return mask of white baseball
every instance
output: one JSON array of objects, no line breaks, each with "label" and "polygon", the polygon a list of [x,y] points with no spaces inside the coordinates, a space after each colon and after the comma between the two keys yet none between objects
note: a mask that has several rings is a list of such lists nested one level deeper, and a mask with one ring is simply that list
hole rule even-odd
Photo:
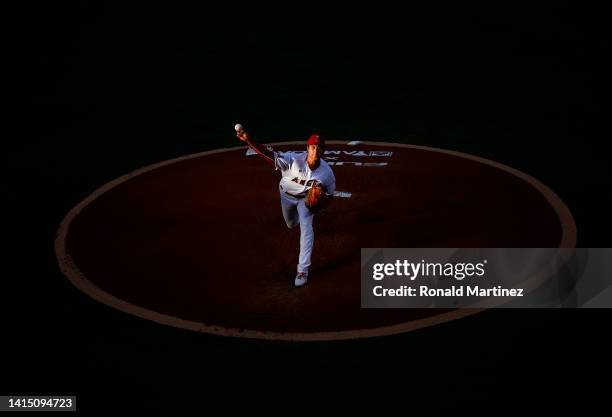
[{"label": "white baseball", "polygon": [[240,124],[236,124],[235,127],[236,132],[240,132],[243,131],[243,126]]}]

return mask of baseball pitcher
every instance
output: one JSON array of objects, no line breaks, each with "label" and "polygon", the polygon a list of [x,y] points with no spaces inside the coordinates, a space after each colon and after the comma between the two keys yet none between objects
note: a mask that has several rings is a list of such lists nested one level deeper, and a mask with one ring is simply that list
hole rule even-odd
[{"label": "baseball pitcher", "polygon": [[239,124],[235,127],[238,138],[244,142],[282,175],[279,185],[280,198],[282,213],[287,226],[291,228],[300,225],[300,251],[296,277],[294,283],[296,287],[301,287],[307,283],[314,240],[313,219],[315,214],[325,207],[329,205],[335,192],[336,184],[334,173],[329,165],[321,157],[324,151],[325,145],[324,138],[318,134],[312,134],[308,139],[306,152],[278,152],[269,147],[264,146],[251,139],[249,134]]}]

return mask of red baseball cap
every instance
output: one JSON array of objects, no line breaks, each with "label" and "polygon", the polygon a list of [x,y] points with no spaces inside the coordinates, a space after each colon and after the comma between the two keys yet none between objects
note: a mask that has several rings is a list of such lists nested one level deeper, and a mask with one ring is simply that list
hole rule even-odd
[{"label": "red baseball cap", "polygon": [[320,134],[316,133],[310,136],[307,142],[307,145],[316,145],[323,146],[325,145],[325,141],[323,137]]}]

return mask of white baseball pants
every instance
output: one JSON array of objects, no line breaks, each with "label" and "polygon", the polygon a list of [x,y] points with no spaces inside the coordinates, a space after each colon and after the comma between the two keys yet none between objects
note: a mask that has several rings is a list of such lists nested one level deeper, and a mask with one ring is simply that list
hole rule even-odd
[{"label": "white baseball pants", "polygon": [[304,198],[297,198],[289,195],[280,190],[280,199],[283,216],[288,228],[293,228],[299,224],[300,226],[300,245],[299,262],[297,266],[297,273],[307,273],[311,264],[311,257],[314,241],[314,237],[313,222],[314,214],[306,207]]}]

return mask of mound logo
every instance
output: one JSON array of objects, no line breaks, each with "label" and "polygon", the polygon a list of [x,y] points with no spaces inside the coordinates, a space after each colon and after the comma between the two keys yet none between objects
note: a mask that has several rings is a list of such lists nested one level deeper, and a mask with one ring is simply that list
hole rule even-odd
[{"label": "mound logo", "polygon": [[327,150],[323,153],[327,159],[337,158],[339,156],[367,157],[391,157],[394,153],[391,151],[373,151],[353,150],[349,151],[343,150]]},{"label": "mound logo", "polygon": [[372,167],[382,167],[388,165],[388,163],[386,162],[375,162],[369,163],[350,161],[328,161],[329,166],[330,165],[338,166],[349,165],[357,166]]},{"label": "mound logo", "polygon": [[[365,158],[388,158],[393,156],[393,151],[377,151],[355,150],[326,150],[323,155],[323,159],[331,166],[344,166],[367,167],[383,167],[388,165],[388,162],[368,162],[343,160],[348,157]],[[255,155],[257,153],[250,148],[249,147],[246,152],[246,156]],[[298,151],[295,153],[306,153],[303,151]]]}]

